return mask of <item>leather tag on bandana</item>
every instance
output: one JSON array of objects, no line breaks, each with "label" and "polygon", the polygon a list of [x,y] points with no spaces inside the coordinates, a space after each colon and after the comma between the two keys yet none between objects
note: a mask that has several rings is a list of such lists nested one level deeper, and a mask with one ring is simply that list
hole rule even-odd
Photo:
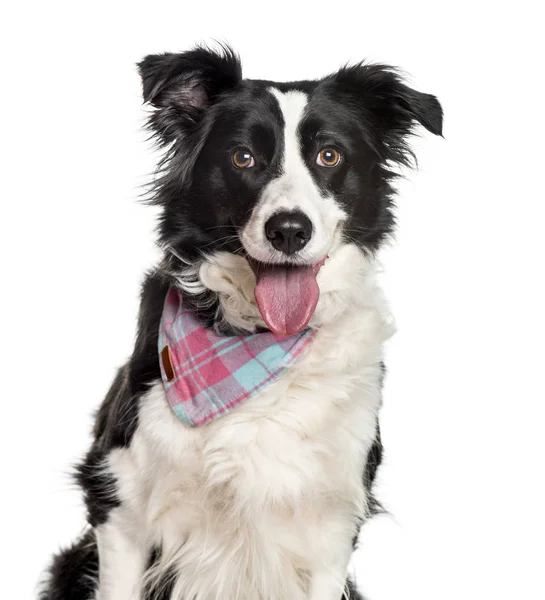
[{"label": "leather tag on bandana", "polygon": [[161,353],[161,358],[163,366],[167,381],[171,381],[175,376],[174,370],[171,359],[169,346],[167,344],[163,349]]}]

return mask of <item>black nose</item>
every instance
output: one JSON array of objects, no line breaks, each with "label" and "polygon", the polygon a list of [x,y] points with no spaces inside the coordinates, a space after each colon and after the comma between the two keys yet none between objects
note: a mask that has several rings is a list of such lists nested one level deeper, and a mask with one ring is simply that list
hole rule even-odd
[{"label": "black nose", "polygon": [[309,218],[305,214],[300,211],[283,211],[275,214],[265,223],[265,232],[268,239],[275,249],[289,255],[293,254],[305,247],[312,235],[312,224]]}]

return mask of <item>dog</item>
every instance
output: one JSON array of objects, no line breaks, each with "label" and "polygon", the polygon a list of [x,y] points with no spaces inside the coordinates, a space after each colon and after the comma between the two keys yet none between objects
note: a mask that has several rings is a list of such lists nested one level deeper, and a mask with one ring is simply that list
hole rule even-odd
[{"label": "dog", "polygon": [[139,65],[145,103],[150,107],[148,126],[165,153],[150,190],[150,201],[161,207],[158,231],[162,259],[143,283],[137,335],[132,356],[120,369],[96,416],[92,446],[75,473],[87,507],[88,531],[72,546],[54,557],[39,597],[43,600],[356,600],[362,597],[347,572],[361,525],[380,508],[371,491],[382,453],[378,419],[384,373],[383,346],[392,333],[392,321],[375,277],[377,251],[394,232],[394,183],[400,165],[413,164],[409,138],[418,124],[437,136],[442,134],[442,109],[436,97],[410,89],[392,66],[363,63],[349,65],[320,80],[285,83],[243,79],[240,59],[227,45],[214,49],[202,46],[186,52],[147,56]]}]

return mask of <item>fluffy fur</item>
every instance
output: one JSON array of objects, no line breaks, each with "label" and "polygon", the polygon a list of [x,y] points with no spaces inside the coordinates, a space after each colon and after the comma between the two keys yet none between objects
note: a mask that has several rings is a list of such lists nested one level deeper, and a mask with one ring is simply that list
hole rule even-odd
[{"label": "fluffy fur", "polygon": [[[144,283],[136,344],[129,362],[121,368],[97,415],[92,448],[77,469],[77,479],[84,492],[90,529],[83,539],[56,557],[40,597],[45,600],[333,600],[362,598],[347,579],[347,567],[361,524],[376,508],[371,489],[382,451],[378,426],[383,370],[382,344],[392,333],[391,319],[375,281],[375,252],[393,229],[392,167],[409,159],[408,137],[417,122],[438,135],[441,131],[442,112],[436,98],[407,88],[391,68],[378,65],[355,65],[316,82],[279,83],[243,80],[239,59],[229,48],[216,52],[201,47],[190,52],[147,57],[140,65],[145,100],[154,107],[149,125],[166,152],[151,198],[163,208],[158,235],[165,257]],[[157,348],[158,326],[167,287],[179,286],[185,300],[206,325],[227,333],[260,331],[266,326],[254,297],[256,261],[285,268],[318,263],[328,256],[317,276],[321,296],[309,325],[317,332],[309,349],[276,381],[230,413],[200,428],[188,428],[178,421],[166,402],[160,376]],[[285,256],[264,231],[268,219],[281,213],[306,215],[312,224],[312,235],[301,250]],[[333,168],[322,167],[315,157],[323,147],[338,148],[343,160]],[[237,169],[230,158],[241,147],[255,159],[251,168]]]}]

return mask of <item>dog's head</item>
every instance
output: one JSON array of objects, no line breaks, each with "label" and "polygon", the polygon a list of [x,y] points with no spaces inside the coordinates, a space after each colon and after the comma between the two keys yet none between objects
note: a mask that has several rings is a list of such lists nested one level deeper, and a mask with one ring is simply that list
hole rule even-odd
[{"label": "dog's head", "polygon": [[328,269],[331,277],[351,274],[345,263],[357,256],[372,255],[393,229],[392,198],[393,166],[411,161],[408,139],[416,122],[438,136],[442,130],[442,110],[436,98],[407,87],[392,67],[369,64],[352,65],[320,80],[285,83],[242,79],[240,59],[228,48],[218,51],[200,48],[185,53],[148,56],[139,64],[145,101],[154,107],[148,124],[166,151],[154,188],[154,201],[161,205],[160,241],[166,252],[165,265],[204,319],[220,328],[254,330],[264,324],[278,334],[292,334],[308,326],[319,302],[320,282]]}]

